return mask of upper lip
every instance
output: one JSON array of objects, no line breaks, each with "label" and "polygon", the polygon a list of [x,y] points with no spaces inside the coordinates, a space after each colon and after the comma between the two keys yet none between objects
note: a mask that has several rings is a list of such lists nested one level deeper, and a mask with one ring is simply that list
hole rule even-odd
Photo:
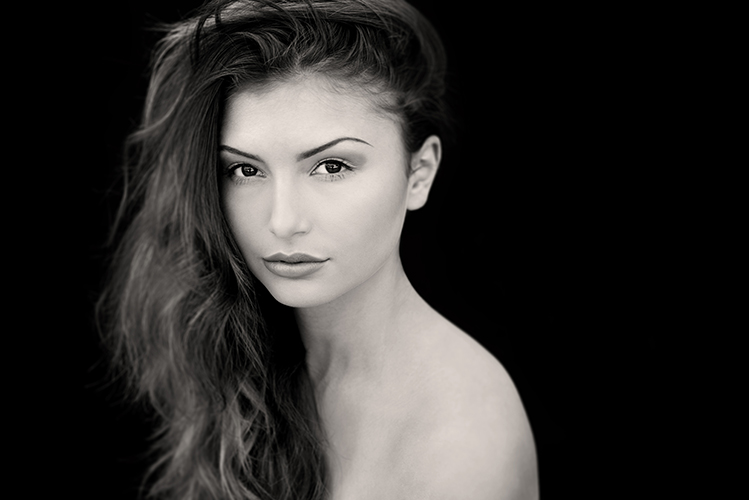
[{"label": "upper lip", "polygon": [[306,254],[302,253],[285,254],[281,252],[279,252],[264,258],[264,260],[271,262],[284,262],[289,263],[312,262],[323,262],[327,260]]}]

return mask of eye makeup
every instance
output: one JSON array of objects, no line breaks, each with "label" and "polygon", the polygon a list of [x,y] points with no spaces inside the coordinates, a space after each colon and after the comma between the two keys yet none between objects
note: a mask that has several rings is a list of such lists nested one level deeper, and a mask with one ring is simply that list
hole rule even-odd
[{"label": "eye makeup", "polygon": [[251,182],[256,178],[263,178],[267,176],[257,167],[245,162],[234,162],[223,168],[224,176],[233,182],[240,185]]},{"label": "eye makeup", "polygon": [[[308,175],[316,180],[327,181],[336,181],[341,180],[354,173],[356,169],[351,163],[341,158],[326,158],[317,162],[309,172]],[[247,162],[233,162],[223,168],[225,177],[229,178],[233,182],[240,185],[267,177],[267,175],[259,168]]]},{"label": "eye makeup", "polygon": [[[310,173],[310,176],[317,177],[321,180],[330,181],[336,181],[344,178],[355,171],[355,167],[345,160],[338,158],[328,158],[318,161]],[[318,170],[324,170],[319,173]]]}]

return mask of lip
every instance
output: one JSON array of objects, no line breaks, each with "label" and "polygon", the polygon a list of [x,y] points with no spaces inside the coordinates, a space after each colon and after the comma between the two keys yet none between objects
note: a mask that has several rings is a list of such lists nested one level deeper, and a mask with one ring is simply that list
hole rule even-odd
[{"label": "lip", "polygon": [[309,275],[321,269],[329,259],[323,259],[303,253],[296,253],[289,255],[282,253],[277,253],[262,259],[266,268],[275,275],[286,278],[301,278]]},{"label": "lip", "polygon": [[289,255],[279,252],[264,258],[265,261],[274,262],[283,262],[293,264],[299,263],[316,262],[323,262],[329,259],[320,258],[303,253],[294,253]]}]

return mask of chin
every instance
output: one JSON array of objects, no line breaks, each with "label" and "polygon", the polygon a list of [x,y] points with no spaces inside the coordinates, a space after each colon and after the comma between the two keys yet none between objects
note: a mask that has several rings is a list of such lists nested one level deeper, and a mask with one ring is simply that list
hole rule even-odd
[{"label": "chin", "polygon": [[268,278],[264,277],[260,280],[275,300],[284,305],[293,308],[312,308],[326,304],[334,300],[341,295],[332,290],[322,290],[319,283],[314,283],[310,281],[298,280],[288,280],[281,278]]}]

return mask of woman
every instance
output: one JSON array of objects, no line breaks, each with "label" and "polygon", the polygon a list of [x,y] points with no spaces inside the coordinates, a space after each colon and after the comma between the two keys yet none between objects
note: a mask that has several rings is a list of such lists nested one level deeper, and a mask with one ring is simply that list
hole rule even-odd
[{"label": "woman", "polygon": [[406,212],[424,206],[440,163],[446,119],[443,99],[445,64],[442,45],[430,23],[403,0],[277,1],[211,1],[194,17],[171,27],[156,51],[142,125],[129,139],[130,162],[125,177],[125,195],[115,231],[120,236],[110,281],[98,308],[118,365],[127,374],[135,396],[149,400],[162,421],[150,492],[154,498],[196,499],[537,499],[536,461],[532,436],[520,399],[506,371],[486,350],[429,306],[407,281],[397,249]]}]

